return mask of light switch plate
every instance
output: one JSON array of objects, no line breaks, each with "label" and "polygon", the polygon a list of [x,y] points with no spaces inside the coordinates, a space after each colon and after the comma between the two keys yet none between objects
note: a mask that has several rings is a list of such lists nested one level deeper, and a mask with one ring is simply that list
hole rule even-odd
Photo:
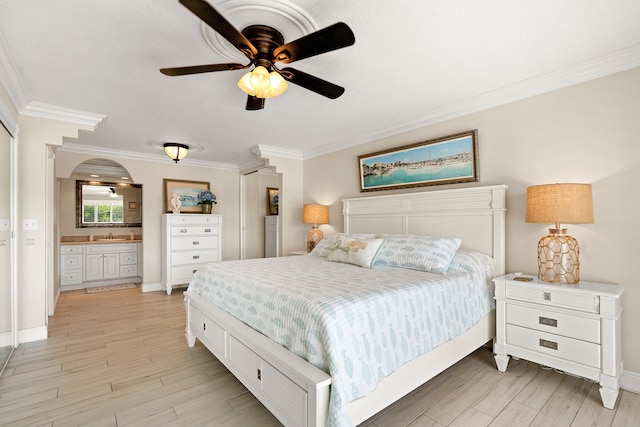
[{"label": "light switch plate", "polygon": [[23,219],[23,230],[37,230],[38,228],[38,223],[37,219]]}]

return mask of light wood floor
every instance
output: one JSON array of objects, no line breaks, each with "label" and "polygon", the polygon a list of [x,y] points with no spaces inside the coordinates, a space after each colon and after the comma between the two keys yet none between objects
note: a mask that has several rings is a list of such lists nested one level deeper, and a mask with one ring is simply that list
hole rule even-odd
[{"label": "light wood floor", "polygon": [[[49,325],[50,339],[43,341],[20,345],[0,378],[0,424],[14,426],[254,426],[267,427],[280,424],[199,342],[194,348],[188,348],[184,339],[185,316],[181,292],[174,292],[170,297],[163,292],[142,294],[139,289],[93,294],[76,291],[63,293]],[[640,426],[640,395],[622,391],[614,410],[604,409],[600,402],[597,385],[578,378],[560,374],[525,361],[511,362],[507,373],[497,372],[489,349],[480,349],[365,424],[369,427],[396,426],[424,427],[429,426],[554,426]]]}]

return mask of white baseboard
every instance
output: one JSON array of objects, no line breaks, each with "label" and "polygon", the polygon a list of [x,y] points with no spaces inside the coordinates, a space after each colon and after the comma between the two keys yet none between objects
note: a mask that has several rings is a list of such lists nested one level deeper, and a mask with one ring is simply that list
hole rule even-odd
[{"label": "white baseboard", "polygon": [[623,370],[620,387],[628,391],[640,394],[640,373],[629,371]]},{"label": "white baseboard", "polygon": [[161,291],[165,291],[165,288],[159,282],[157,283],[142,283],[141,286],[141,290],[143,293],[150,292]]},{"label": "white baseboard", "polygon": [[43,340],[47,339],[48,335],[48,330],[46,326],[39,327],[20,330],[18,333],[18,343],[24,343],[36,341]]}]

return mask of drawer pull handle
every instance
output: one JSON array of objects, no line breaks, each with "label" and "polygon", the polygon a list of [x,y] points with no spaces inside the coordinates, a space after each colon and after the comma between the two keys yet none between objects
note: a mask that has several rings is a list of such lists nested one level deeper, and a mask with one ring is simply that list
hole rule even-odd
[{"label": "drawer pull handle", "polygon": [[208,228],[203,231],[207,233],[211,232],[211,230],[212,229]]},{"label": "drawer pull handle", "polygon": [[257,378],[260,382],[261,380],[261,369],[257,369]]},{"label": "drawer pull handle", "polygon": [[187,233],[188,230],[186,229],[180,229],[180,233]]},{"label": "drawer pull handle", "polygon": [[541,347],[550,348],[548,349],[558,350],[558,343],[555,342],[542,339],[539,340],[539,344]]},{"label": "drawer pull handle", "polygon": [[548,292],[544,292],[544,296],[543,296],[545,301],[551,301],[551,293]]},{"label": "drawer pull handle", "polygon": [[199,259],[199,255],[193,255],[193,257],[192,258],[196,260]]},{"label": "drawer pull handle", "polygon": [[539,319],[539,324],[553,327],[557,327],[557,319],[553,319],[540,316]]},{"label": "drawer pull handle", "polygon": [[199,245],[199,241],[193,241],[192,244],[195,245]]}]

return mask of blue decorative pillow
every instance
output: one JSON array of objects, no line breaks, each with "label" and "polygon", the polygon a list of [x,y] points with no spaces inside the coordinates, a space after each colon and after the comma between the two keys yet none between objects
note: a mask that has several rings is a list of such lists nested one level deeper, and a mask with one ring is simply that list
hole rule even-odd
[{"label": "blue decorative pillow", "polygon": [[329,254],[333,245],[334,245],[336,238],[341,235],[354,238],[361,239],[371,239],[376,237],[376,234],[369,234],[343,233],[334,234],[324,235],[323,239],[319,242],[318,242],[314,248],[309,254],[316,256],[327,257]]},{"label": "blue decorative pillow", "polygon": [[390,236],[378,235],[378,237],[384,237],[384,242],[377,255],[374,261],[374,266],[385,266],[411,269],[430,272],[440,274],[446,274],[452,260],[461,243],[460,238],[445,238],[426,236],[404,235],[396,235]]}]

